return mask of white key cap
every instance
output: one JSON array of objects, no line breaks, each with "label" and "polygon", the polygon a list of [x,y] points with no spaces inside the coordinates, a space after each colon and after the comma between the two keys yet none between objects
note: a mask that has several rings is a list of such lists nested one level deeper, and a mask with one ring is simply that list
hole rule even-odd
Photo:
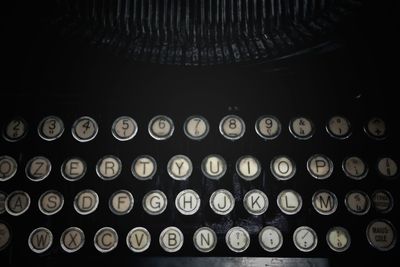
[{"label": "white key cap", "polygon": [[281,123],[276,117],[269,115],[265,116],[262,116],[256,121],[255,128],[258,135],[265,140],[271,140],[276,138],[280,135],[281,131]]},{"label": "white key cap", "polygon": [[1,221],[0,222],[0,252],[5,249],[7,248],[10,243],[11,239],[11,233],[10,229],[7,224]]},{"label": "white key cap", "polygon": [[9,121],[4,130],[3,135],[6,140],[10,142],[15,142],[20,140],[26,136],[28,130],[28,126],[25,120],[21,118],[15,118],[10,121]]},{"label": "white key cap", "polygon": [[243,204],[245,208],[250,214],[258,216],[266,212],[269,204],[268,199],[265,193],[257,189],[253,189],[253,190],[248,191],[245,195],[243,199]]},{"label": "white key cap", "polygon": [[345,158],[342,164],[342,168],[347,177],[351,178],[355,180],[360,180],[364,178],[365,178],[368,173],[368,168],[366,164],[361,158],[354,156],[346,158]]},{"label": "white key cap", "polygon": [[314,194],[312,198],[312,204],[314,208],[319,214],[324,215],[329,215],[334,213],[337,209],[338,205],[338,201],[336,195],[330,191],[326,190],[319,190],[314,193]]},{"label": "white key cap", "polygon": [[165,194],[162,191],[158,190],[152,190],[147,193],[143,198],[142,205],[144,210],[150,215],[158,215],[164,212],[167,206],[167,198]]},{"label": "white key cap", "polygon": [[380,175],[386,178],[395,178],[399,173],[398,168],[398,164],[392,158],[386,157],[385,158],[381,158],[378,162],[378,171]]},{"label": "white key cap", "polygon": [[246,155],[239,158],[236,163],[236,170],[239,176],[243,179],[249,181],[256,179],[259,176],[261,172],[261,165],[259,161],[255,157],[248,155]]},{"label": "white key cap", "polygon": [[396,230],[392,223],[386,220],[373,220],[368,226],[366,232],[368,241],[372,246],[378,250],[383,251],[387,251],[391,249],[395,246],[396,242]]},{"label": "white key cap", "polygon": [[215,232],[211,228],[207,227],[202,227],[198,229],[197,229],[193,236],[193,241],[194,245],[198,251],[205,253],[212,251],[216,246],[217,242],[217,236]]},{"label": "white key cap", "polygon": [[31,200],[30,201],[30,197],[27,192],[21,191],[14,191],[8,195],[6,199],[6,204],[5,206],[6,210],[10,215],[17,216],[21,215],[26,212],[29,208]]},{"label": "white key cap", "polygon": [[315,131],[312,121],[307,118],[303,117],[299,117],[292,120],[291,121],[289,125],[289,130],[294,137],[301,140],[305,140],[310,139],[313,135]]},{"label": "white key cap", "polygon": [[339,139],[343,139],[348,138],[351,134],[351,125],[349,121],[344,117],[340,116],[333,116],[329,121],[326,127],[327,132],[333,137]]},{"label": "white key cap", "polygon": [[84,233],[80,228],[76,227],[71,227],[64,230],[64,231],[61,236],[60,240],[60,244],[63,250],[68,253],[72,253],[77,251],[82,248],[85,242],[85,237]]},{"label": "white key cap", "polygon": [[72,127],[72,134],[75,139],[80,142],[87,142],[93,140],[96,136],[98,132],[98,126],[96,122],[93,118],[87,116],[83,116],[83,117],[78,118],[74,123]]},{"label": "white key cap", "polygon": [[193,168],[191,160],[186,156],[184,155],[175,155],[169,160],[167,168],[168,169],[168,173],[170,177],[176,180],[186,180],[192,173]]},{"label": "white key cap", "polygon": [[81,191],[75,196],[74,203],[74,207],[77,212],[82,215],[86,215],[91,213],[95,211],[96,210],[98,206],[99,200],[97,193],[92,190],[88,189],[86,190]]},{"label": "white key cap", "polygon": [[196,213],[199,210],[200,206],[200,198],[198,194],[193,190],[189,189],[185,189],[178,194],[175,201],[175,205],[177,209],[181,214],[186,215],[192,215]]},{"label": "white key cap", "polygon": [[109,207],[112,212],[117,215],[123,215],[127,214],[132,210],[134,203],[134,199],[132,195],[129,191],[125,190],[118,190],[112,194],[109,200]]},{"label": "white key cap", "polygon": [[372,200],[374,204],[375,209],[380,212],[383,213],[387,213],[391,211],[393,207],[394,203],[393,197],[389,191],[383,190],[377,190],[373,193],[372,198]]},{"label": "white key cap", "polygon": [[28,239],[28,243],[31,250],[36,253],[42,253],[48,250],[52,244],[53,242],[53,236],[50,230],[46,228],[42,227],[39,227],[32,231]]},{"label": "white key cap", "polygon": [[381,140],[386,138],[387,130],[385,121],[383,119],[376,117],[374,117],[370,119],[367,124],[364,128],[364,130],[367,134],[370,137],[377,140]]},{"label": "white key cap", "polygon": [[0,156],[0,182],[3,182],[8,180],[12,178],[16,174],[18,166],[16,161],[11,157],[6,155],[2,155],[4,156]]},{"label": "white key cap", "polygon": [[226,138],[233,141],[239,139],[244,135],[245,131],[245,124],[243,120],[239,117],[235,115],[226,115],[221,121],[219,125],[219,129],[221,134]]},{"label": "white key cap", "polygon": [[244,228],[240,227],[233,227],[226,233],[225,240],[229,249],[235,252],[239,253],[244,251],[249,247],[250,243],[250,238],[249,234]]},{"label": "white key cap", "polygon": [[117,247],[118,243],[118,235],[116,231],[113,228],[109,227],[103,227],[96,232],[94,239],[94,244],[96,249],[100,252],[105,253],[109,252],[113,250]]},{"label": "white key cap", "polygon": [[205,138],[209,132],[209,123],[204,117],[196,115],[190,117],[185,121],[184,126],[184,132],[188,138],[195,140],[201,140]]},{"label": "white key cap", "polygon": [[148,155],[144,155],[137,157],[133,162],[133,163],[131,167],[131,171],[134,177],[140,180],[148,180],[152,179],[157,170],[157,164],[154,158]]},{"label": "white key cap", "polygon": [[100,159],[97,163],[96,168],[96,172],[99,177],[104,180],[112,180],[116,178],[120,175],[122,169],[122,165],[121,161],[118,157],[111,155],[107,155]]},{"label": "white key cap", "polygon": [[43,214],[47,215],[51,215],[55,214],[61,210],[64,204],[64,199],[63,195],[59,192],[55,190],[48,190],[41,195],[38,201],[38,205],[39,209]]},{"label": "white key cap", "polygon": [[143,227],[134,227],[127,235],[126,242],[129,249],[132,251],[137,253],[142,252],[146,250],[150,247],[151,241],[151,236],[147,229]]},{"label": "white key cap", "polygon": [[225,160],[219,155],[213,154],[204,158],[201,165],[203,175],[211,179],[218,180],[224,176],[226,172],[227,168],[227,165]]},{"label": "white key cap", "polygon": [[296,229],[293,235],[293,240],[295,245],[300,251],[307,252],[314,250],[317,245],[318,241],[318,238],[316,233],[312,228],[305,226],[301,226]]},{"label": "white key cap", "polygon": [[164,229],[161,233],[159,239],[160,246],[167,252],[176,252],[180,250],[183,245],[184,241],[184,237],[181,231],[176,227],[171,226]]},{"label": "white key cap", "polygon": [[75,157],[74,158],[70,158],[65,161],[62,165],[61,169],[61,173],[64,178],[69,181],[76,181],[80,179],[85,175],[87,168],[85,161],[79,158]]},{"label": "white key cap", "polygon": [[212,210],[217,214],[222,215],[226,215],[230,213],[233,209],[235,204],[235,200],[232,194],[227,190],[223,189],[219,189],[212,193],[209,203]]},{"label": "white key cap", "polygon": [[277,204],[281,211],[286,214],[291,215],[295,214],[299,212],[302,206],[302,199],[300,195],[296,191],[292,190],[284,190],[278,195],[277,200]]},{"label": "white key cap", "polygon": [[296,171],[296,166],[293,160],[286,156],[277,156],[271,161],[270,165],[270,169],[275,178],[279,180],[288,180],[292,178],[295,175]]},{"label": "white key cap", "polygon": [[350,212],[356,215],[362,215],[366,214],[369,210],[371,205],[370,200],[367,194],[364,192],[357,190],[353,190],[348,193],[345,197],[345,204],[349,212]]},{"label": "white key cap", "polygon": [[347,250],[350,246],[351,242],[351,238],[349,233],[345,228],[341,227],[334,227],[329,230],[328,230],[326,238],[329,247],[333,250],[337,252],[343,252]]},{"label": "white key cap", "polygon": [[330,177],[333,171],[333,164],[331,160],[326,156],[321,154],[318,154],[311,156],[307,162],[307,170],[309,171],[310,175],[317,179],[326,179]]},{"label": "white key cap", "polygon": [[40,137],[44,140],[48,141],[52,141],[58,139],[63,134],[64,130],[64,126],[63,122],[59,117],[55,116],[47,116],[39,123],[38,128],[38,133]]},{"label": "white key cap", "polygon": [[159,140],[163,140],[167,139],[173,135],[174,129],[174,125],[172,119],[166,116],[162,115],[158,115],[151,119],[149,123],[148,128],[149,133],[154,139]]},{"label": "white key cap", "polygon": [[36,182],[44,180],[50,174],[52,166],[51,165],[50,161],[46,158],[41,156],[37,156],[28,161],[26,165],[25,171],[26,175],[31,181],[35,181]]},{"label": "white key cap", "polygon": [[126,141],[130,140],[137,134],[138,128],[136,121],[132,118],[127,116],[122,116],[118,118],[114,121],[114,122],[111,130],[113,135],[117,140],[122,141]]},{"label": "white key cap", "polygon": [[258,236],[261,247],[268,252],[273,252],[278,251],[281,247],[283,243],[283,237],[280,230],[275,227],[271,226],[266,226],[259,232],[259,236]]},{"label": "white key cap", "polygon": [[0,214],[3,214],[6,210],[5,204],[7,196],[7,194],[5,192],[1,191],[0,192]]}]

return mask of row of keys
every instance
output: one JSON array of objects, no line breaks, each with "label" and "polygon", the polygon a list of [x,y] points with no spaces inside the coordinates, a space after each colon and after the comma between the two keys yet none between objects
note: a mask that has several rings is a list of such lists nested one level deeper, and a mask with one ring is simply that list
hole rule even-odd
[{"label": "row of keys", "polygon": [[[372,246],[381,251],[387,251],[393,248],[396,242],[396,231],[392,223],[386,220],[378,219],[369,223],[366,230],[367,239]],[[318,237],[316,232],[310,226],[299,226],[293,233],[292,239],[294,244],[297,249],[303,252],[309,252],[315,249],[318,244]],[[228,230],[225,236],[225,241],[227,246],[231,251],[239,253],[246,251],[249,246],[251,241],[249,232],[243,227],[236,226]],[[132,251],[137,253],[146,251],[151,246],[151,234],[145,227],[135,227],[129,231],[126,237],[126,245]],[[164,229],[159,236],[159,244],[161,248],[167,252],[177,252],[182,248],[184,241],[184,236],[181,230],[173,225]],[[83,230],[77,227],[69,227],[62,232],[60,239],[60,244],[63,250],[68,253],[72,253],[77,251],[83,247],[86,239]],[[28,237],[28,244],[31,250],[36,253],[42,253],[48,250],[52,246],[54,237],[52,233],[48,228],[40,227],[33,230]],[[110,227],[103,227],[96,232],[93,239],[95,248],[100,252],[105,253],[112,251],[117,247],[119,241],[118,235],[116,230]],[[261,247],[268,252],[274,252],[279,250],[283,244],[283,236],[280,230],[273,226],[265,226],[258,234],[258,240]],[[351,237],[348,231],[344,227],[337,226],[329,229],[326,235],[326,241],[328,245],[333,251],[342,252],[349,249],[351,242]],[[195,247],[198,251],[206,253],[211,251],[216,247],[218,238],[214,230],[208,227],[201,227],[194,232],[192,240]],[[0,220],[0,251],[6,248],[10,242],[11,238],[11,232],[9,226]]]},{"label": "row of keys", "polygon": [[[88,142],[95,138],[99,129],[97,122],[92,117],[84,116],[77,119],[72,126],[72,134],[75,139],[81,142]],[[148,126],[148,132],[155,140],[165,140],[172,136],[175,128],[172,119],[164,115],[158,115],[151,119]],[[245,123],[242,118],[236,115],[227,115],[221,121],[219,125],[220,133],[226,138],[230,140],[238,140],[244,135],[246,128]],[[38,130],[39,136],[45,140],[50,141],[58,139],[64,133],[64,123],[58,116],[47,116],[38,124]],[[255,130],[260,137],[266,140],[276,139],[280,134],[282,127],[280,121],[274,116],[266,115],[260,117],[255,124]],[[126,116],[121,116],[114,121],[111,131],[113,135],[117,140],[124,141],[130,140],[137,134],[138,126],[136,122],[133,118]],[[200,140],[206,137],[209,132],[210,128],[208,121],[202,116],[195,115],[188,118],[184,124],[184,132],[189,139]],[[296,117],[289,122],[289,130],[294,137],[303,140],[311,138],[315,131],[314,123],[309,119],[305,117]],[[328,122],[326,126],[327,132],[333,137],[339,139],[345,139],[351,135],[351,124],[345,117],[339,116],[334,116]],[[21,118],[13,118],[6,126],[3,132],[4,138],[11,142],[17,141],[26,136],[28,128],[26,121]],[[378,140],[385,139],[387,132],[385,123],[381,118],[373,117],[367,123],[363,130],[371,137]]]},{"label": "row of keys", "polygon": [[[28,210],[31,204],[31,199],[28,193],[23,191],[18,190],[11,192],[8,196],[0,191],[0,197],[3,199],[4,207],[0,209],[0,214],[6,210],[11,216],[20,216]],[[243,198],[243,206],[249,214],[257,216],[264,214],[269,209],[269,200],[267,196],[263,191],[256,189],[252,189],[245,194]],[[235,198],[227,189],[218,189],[211,194],[208,202],[211,209],[215,214],[222,215],[227,215],[232,212],[235,206]],[[199,194],[195,191],[191,189],[186,189],[179,192],[175,199],[175,208],[183,215],[194,215],[199,211],[201,202]],[[315,192],[312,197],[312,205],[317,212],[322,215],[331,215],[338,209],[338,199],[334,193],[326,189],[322,189]],[[371,204],[371,200],[367,193],[360,190],[352,190],[346,194],[344,201],[347,210],[353,214],[358,215],[365,215],[370,210]],[[73,204],[76,212],[82,215],[87,215],[96,211],[99,203],[99,195],[93,190],[88,189],[78,192],[74,198]],[[298,213],[302,207],[303,199],[299,193],[290,189],[286,189],[279,193],[276,200],[277,205],[282,212],[288,215],[292,215]],[[130,213],[134,205],[134,197],[128,190],[118,190],[111,195],[108,202],[109,208],[115,215],[124,215]],[[161,190],[152,190],[145,194],[142,200],[142,206],[145,212],[150,215],[157,215],[161,214],[166,210],[168,203],[166,195]],[[38,207],[41,212],[46,215],[53,215],[59,212],[64,206],[64,198],[62,194],[55,190],[48,190],[42,194],[38,200]],[[392,195],[388,190],[376,190],[372,195],[372,201],[376,210],[382,213],[386,213],[392,210],[394,203]]]},{"label": "row of keys", "polygon": [[[310,157],[306,163],[306,167],[311,176],[320,180],[329,178],[333,171],[334,166],[332,160],[324,154],[315,154]],[[176,180],[187,180],[191,175],[193,171],[193,164],[189,157],[182,155],[175,155],[167,162],[167,170],[170,177]],[[48,177],[52,168],[52,164],[48,158],[41,156],[36,156],[29,160],[25,167],[25,174],[31,180],[36,182],[41,181]],[[201,164],[201,169],[204,176],[210,179],[217,180],[224,176],[227,170],[227,164],[225,160],[222,156],[216,154],[212,154],[205,157]],[[288,180],[295,176],[296,170],[296,164],[289,156],[281,155],[273,158],[270,163],[270,169],[274,177],[279,180]],[[96,167],[96,172],[99,177],[104,180],[112,180],[118,177],[122,170],[122,163],[120,159],[113,155],[107,155],[98,160]],[[155,159],[148,155],[141,155],[134,160],[131,166],[132,175],[139,180],[147,180],[152,179],[157,170],[157,163]],[[236,172],[243,179],[249,181],[253,180],[260,176],[262,170],[262,166],[260,162],[256,157],[250,155],[246,155],[239,158],[236,162]],[[367,163],[362,158],[355,156],[351,156],[345,158],[342,162],[342,170],[346,176],[355,180],[360,180],[366,177],[369,171]],[[61,167],[61,174],[66,180],[73,181],[79,180],[85,175],[87,168],[85,161],[77,156],[64,161]],[[9,180],[16,174],[18,167],[16,160],[10,156],[4,155],[0,157],[0,182]],[[394,159],[387,157],[379,159],[377,163],[376,168],[380,176],[387,178],[393,178],[397,176],[399,172],[398,165]]]}]

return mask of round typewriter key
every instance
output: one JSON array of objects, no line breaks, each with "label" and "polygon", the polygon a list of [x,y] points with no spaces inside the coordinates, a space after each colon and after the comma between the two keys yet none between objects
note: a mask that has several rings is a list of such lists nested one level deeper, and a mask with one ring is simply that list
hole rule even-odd
[{"label": "round typewriter key", "polygon": [[364,128],[364,130],[367,134],[370,137],[377,140],[381,140],[386,138],[387,130],[385,121],[383,119],[376,117],[374,117],[369,120]]},{"label": "round typewriter key", "polygon": [[132,195],[129,191],[125,190],[120,190],[115,192],[111,195],[111,196],[109,200],[109,207],[112,212],[117,215],[123,215],[127,214],[132,210],[134,203],[134,199]]},{"label": "round typewriter key", "polygon": [[178,194],[175,201],[175,205],[177,209],[181,214],[186,215],[192,215],[196,213],[200,207],[200,198],[198,194],[193,190],[189,189],[185,189]]},{"label": "round typewriter key", "polygon": [[387,213],[391,211],[392,210],[394,201],[392,196],[391,193],[385,190],[377,190],[373,193],[372,198],[372,200],[374,204],[376,210],[382,213]]},{"label": "round typewriter key", "polygon": [[275,178],[279,180],[288,180],[294,176],[296,172],[296,166],[293,160],[286,156],[277,156],[271,161],[270,165],[270,169]]},{"label": "round typewriter key", "polygon": [[48,250],[52,244],[53,242],[53,236],[50,230],[46,228],[42,227],[39,227],[32,231],[28,239],[28,243],[31,250],[36,253],[42,253]]},{"label": "round typewriter key", "polygon": [[209,123],[204,117],[196,115],[190,117],[185,121],[184,126],[184,132],[188,138],[195,140],[201,140],[206,137],[209,131]]},{"label": "round typewriter key", "polygon": [[10,243],[11,239],[11,233],[10,229],[7,224],[1,221],[0,222],[0,251],[4,250]]},{"label": "round typewriter key", "polygon": [[314,208],[319,214],[324,215],[329,215],[334,213],[337,209],[338,205],[338,201],[336,196],[333,192],[326,190],[320,190],[316,192],[315,192],[312,198],[312,204]]},{"label": "round typewriter key", "polygon": [[74,207],[77,212],[82,215],[86,215],[91,213],[95,211],[96,210],[98,206],[99,200],[97,193],[92,190],[88,189],[80,192],[75,196],[74,203]]},{"label": "round typewriter key", "polygon": [[368,172],[368,168],[366,164],[362,159],[358,157],[353,156],[345,159],[344,160],[342,164],[342,168],[347,177],[357,180],[361,180],[361,179],[365,178]]},{"label": "round typewriter key", "polygon": [[61,169],[61,173],[64,178],[69,181],[76,181],[80,179],[85,175],[87,167],[86,166],[86,162],[79,158],[74,157],[76,158],[71,158],[66,160],[62,165]]},{"label": "round typewriter key", "polygon": [[18,165],[17,164],[17,163],[12,157],[5,155],[1,156],[0,157],[0,182],[6,181],[10,179],[16,174]]},{"label": "round typewriter key", "polygon": [[207,227],[202,227],[198,229],[197,229],[193,236],[193,241],[194,245],[198,251],[206,253],[211,251],[216,247],[217,241],[217,236],[215,232],[211,228]]},{"label": "round typewriter key", "polygon": [[326,179],[330,177],[333,171],[333,164],[331,160],[326,156],[321,154],[318,154],[311,156],[307,162],[307,169],[311,176],[312,176],[317,179]]},{"label": "round typewriter key", "polygon": [[7,196],[5,206],[6,210],[10,215],[17,216],[21,215],[29,209],[30,203],[30,197],[27,192],[21,191],[14,191]]},{"label": "round typewriter key", "polygon": [[318,240],[316,232],[311,228],[306,226],[301,226],[296,229],[293,235],[293,241],[297,249],[304,252],[309,252],[313,250],[314,250],[317,245]]},{"label": "round typewriter key", "polygon": [[28,161],[28,162],[25,169],[26,176],[31,180],[37,182],[37,181],[41,181],[46,178],[50,174],[51,170],[51,165],[50,161],[46,158],[41,156],[37,156]]},{"label": "round typewriter key", "polygon": [[204,158],[201,165],[203,175],[210,179],[218,180],[224,176],[226,172],[227,168],[227,165],[225,160],[219,155],[213,154]]},{"label": "round typewriter key", "polygon": [[344,228],[342,227],[332,227],[328,232],[326,236],[326,239],[329,247],[333,250],[337,252],[343,252],[347,250],[350,247],[351,239],[349,232]]},{"label": "round typewriter key", "polygon": [[387,251],[391,249],[395,246],[397,240],[396,235],[396,230],[392,223],[386,220],[377,219],[371,222],[367,227],[366,232],[367,238],[371,246],[381,251]]},{"label": "round typewriter key", "polygon": [[167,206],[167,198],[165,194],[162,191],[158,190],[152,190],[147,193],[143,198],[142,205],[144,210],[150,215],[158,215],[164,212]]},{"label": "round typewriter key", "polygon": [[167,167],[170,177],[176,180],[185,180],[191,176],[193,168],[191,160],[186,156],[184,155],[174,155],[169,161]]},{"label": "round typewriter key", "polygon": [[15,142],[20,140],[26,136],[28,129],[28,128],[27,124],[25,120],[21,118],[15,118],[8,122],[3,132],[4,139],[10,142]]},{"label": "round typewriter key", "polygon": [[159,239],[160,246],[167,252],[175,252],[179,251],[182,246],[184,241],[184,237],[181,231],[176,227],[172,227],[172,226],[164,229],[161,233]]},{"label": "round typewriter key", "polygon": [[158,115],[151,119],[149,123],[148,128],[149,133],[154,139],[159,140],[163,140],[167,139],[172,136],[172,135],[174,131],[174,125],[172,119],[166,116],[162,115]]},{"label": "round typewriter key", "polygon": [[219,189],[212,193],[209,202],[211,209],[217,214],[222,215],[226,215],[230,213],[233,209],[235,204],[235,200],[232,194],[227,190],[223,189]]},{"label": "round typewriter key", "polygon": [[250,214],[258,216],[266,212],[267,209],[269,204],[268,199],[265,193],[257,189],[254,189],[247,192],[244,197],[243,202],[245,208]]},{"label": "round typewriter key", "polygon": [[118,157],[111,155],[107,155],[100,159],[97,163],[96,168],[96,172],[99,177],[104,180],[112,180],[116,178],[120,175],[122,169],[122,165],[121,161]]},{"label": "round typewriter key", "polygon": [[113,135],[117,140],[122,141],[127,141],[131,139],[137,134],[138,128],[136,121],[132,118],[127,116],[122,116],[118,118],[117,118],[114,122],[111,130]]},{"label": "round typewriter key", "polygon": [[265,226],[260,232],[258,237],[261,247],[268,252],[273,252],[278,251],[281,247],[283,243],[283,237],[280,230],[275,227],[271,226]]},{"label": "round typewriter key", "polygon": [[378,162],[378,171],[380,175],[386,178],[394,178],[398,176],[399,172],[397,163],[392,158],[386,157],[385,158],[381,158]]},{"label": "round typewriter key", "polygon": [[296,191],[292,190],[284,190],[278,195],[277,200],[277,204],[281,211],[287,215],[291,215],[295,214],[299,212],[302,206],[302,199],[300,195]]},{"label": "round typewriter key", "polygon": [[0,191],[0,214],[3,214],[6,210],[5,206],[5,202],[7,197],[6,193],[5,193],[2,191]]},{"label": "round typewriter key", "polygon": [[140,180],[148,180],[152,179],[157,169],[157,164],[154,158],[148,155],[143,155],[138,157],[133,161],[133,163],[131,169],[131,171],[134,177]]},{"label": "round typewriter key", "polygon": [[333,116],[329,121],[326,127],[328,134],[335,138],[340,139],[344,139],[348,138],[351,134],[351,125],[349,121],[345,118],[341,116]]},{"label": "round typewriter key", "polygon": [[103,227],[96,232],[94,239],[94,244],[96,248],[99,252],[106,253],[111,251],[117,247],[118,243],[118,235],[116,231],[113,228],[109,227]]},{"label": "round typewriter key", "polygon": [[55,190],[48,190],[41,195],[38,201],[38,205],[39,209],[43,214],[47,215],[51,215],[55,214],[61,210],[64,204],[64,199],[63,195],[59,192]]},{"label": "round typewriter key", "polygon": [[281,131],[281,123],[276,117],[269,115],[266,116],[262,116],[256,121],[255,126],[256,133],[262,138],[265,140],[270,140],[274,139],[278,137]]},{"label": "round typewriter key", "polygon": [[241,178],[245,180],[250,181],[255,179],[260,175],[261,171],[261,165],[259,161],[255,157],[248,155],[239,158],[236,163],[236,171]]},{"label": "round typewriter key", "polygon": [[64,130],[64,126],[63,122],[59,117],[55,116],[49,116],[47,117],[46,117],[39,123],[38,128],[38,133],[41,138],[47,141],[52,141],[58,139],[63,134]]},{"label": "round typewriter key", "polygon": [[77,251],[81,248],[82,248],[85,242],[85,237],[84,233],[80,228],[76,227],[72,227],[65,229],[61,236],[60,240],[60,244],[62,248],[65,252],[72,253]]},{"label": "round typewriter key", "polygon": [[75,139],[80,142],[87,142],[93,140],[96,136],[98,132],[98,126],[96,122],[93,118],[87,116],[83,116],[83,117],[78,118],[74,123],[72,127],[72,134]]},{"label": "round typewriter key", "polygon": [[367,194],[364,192],[357,190],[353,190],[348,193],[345,197],[345,204],[349,212],[356,215],[362,215],[366,214],[369,210],[371,205],[370,200]]},{"label": "round typewriter key", "polygon": [[229,249],[235,252],[239,253],[244,251],[249,247],[250,243],[250,236],[249,234],[244,228],[240,227],[232,227],[227,233],[225,237],[225,240]]},{"label": "round typewriter key", "polygon": [[315,130],[312,121],[306,118],[302,117],[299,117],[292,120],[291,121],[289,125],[289,130],[294,137],[301,140],[305,140],[310,139],[313,135]]},{"label": "round typewriter key", "polygon": [[143,227],[134,227],[127,235],[126,242],[129,249],[132,251],[137,253],[142,252],[148,249],[151,243],[151,236],[147,229]]},{"label": "round typewriter key", "polygon": [[219,125],[219,129],[221,134],[226,138],[233,141],[239,139],[244,135],[245,131],[245,124],[243,120],[239,117],[235,115],[226,115],[221,121]]}]

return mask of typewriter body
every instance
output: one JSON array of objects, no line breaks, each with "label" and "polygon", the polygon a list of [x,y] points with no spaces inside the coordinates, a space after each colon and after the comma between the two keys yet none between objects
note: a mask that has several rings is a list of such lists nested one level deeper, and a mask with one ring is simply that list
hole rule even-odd
[{"label": "typewriter body", "polygon": [[[39,18],[30,27],[25,24],[32,17],[25,7],[20,16],[26,16],[21,26],[4,30],[16,42],[8,45],[7,65],[2,92],[0,154],[0,258],[3,265],[37,264],[53,266],[79,264],[137,266],[339,266],[352,264],[367,265],[396,265],[399,202],[399,135],[396,100],[390,89],[393,71],[378,68],[377,64],[384,64],[392,50],[391,44],[384,45],[376,40],[367,47],[364,32],[344,31],[346,43],[339,45],[323,45],[308,52],[272,60],[219,64],[216,56],[215,65],[193,66],[168,62],[144,63],[87,41],[79,35],[69,38],[54,32],[54,27],[44,27]],[[26,26],[26,36],[19,35]],[[134,3],[141,1],[115,1]]]}]

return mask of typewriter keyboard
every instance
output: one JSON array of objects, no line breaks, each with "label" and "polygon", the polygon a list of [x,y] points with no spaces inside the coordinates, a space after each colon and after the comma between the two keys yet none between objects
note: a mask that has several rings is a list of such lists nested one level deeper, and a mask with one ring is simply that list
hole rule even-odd
[{"label": "typewriter keyboard", "polygon": [[[345,116],[336,115],[319,122],[308,116],[295,116],[285,121],[276,116],[268,115],[244,119],[238,113],[220,116],[219,121],[208,121],[206,116],[192,115],[179,122],[173,116],[157,115],[139,122],[131,115],[102,118],[90,115],[76,118],[51,115],[35,121],[29,121],[17,116],[3,121],[0,162],[0,254],[30,252],[38,257],[91,251],[92,255],[123,251],[134,254],[152,255],[156,254],[199,255],[283,255],[287,252],[298,256],[352,253],[359,250],[383,253],[396,247],[397,231],[392,219],[397,197],[393,182],[399,177],[399,163],[395,155],[382,148],[391,137],[390,126],[383,118],[372,116],[362,124],[354,123]],[[246,142],[248,136],[252,137],[252,142]]]}]

